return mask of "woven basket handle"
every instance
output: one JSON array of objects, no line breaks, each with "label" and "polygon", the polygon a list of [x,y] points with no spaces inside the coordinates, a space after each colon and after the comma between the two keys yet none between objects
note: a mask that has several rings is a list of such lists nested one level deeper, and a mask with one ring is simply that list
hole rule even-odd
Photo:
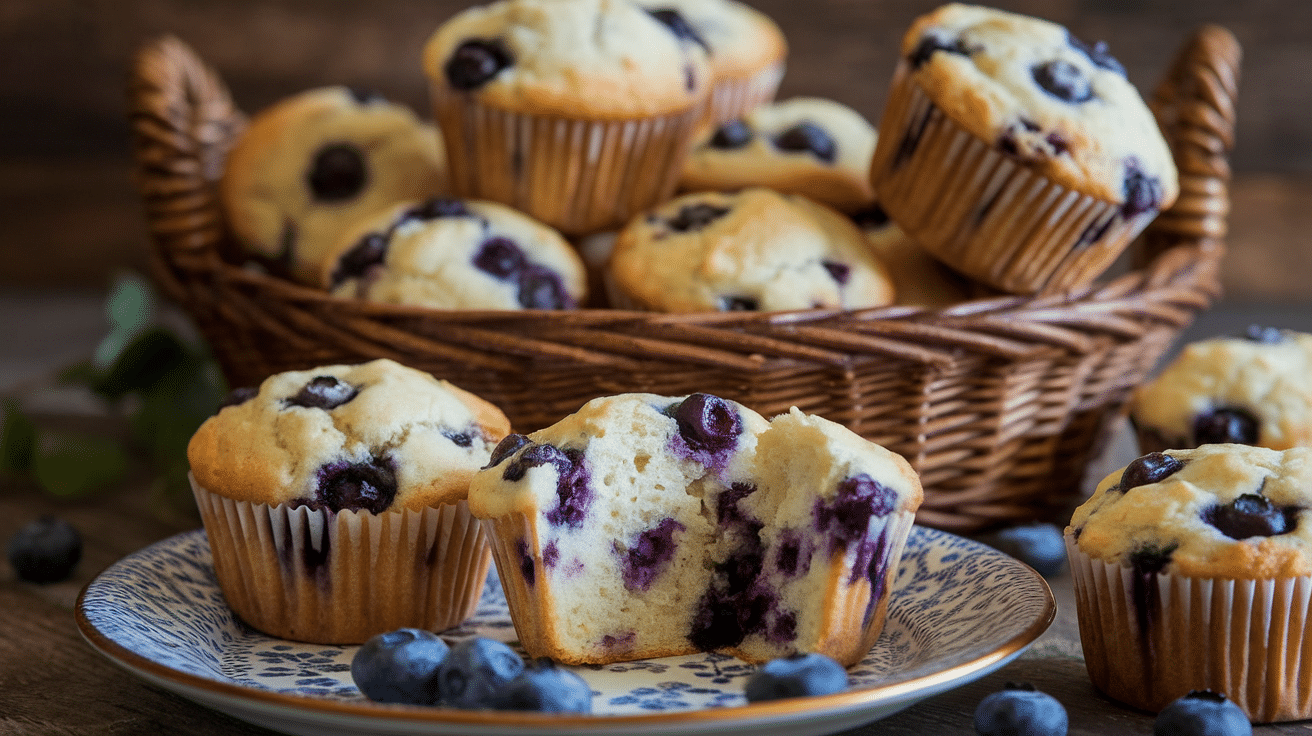
[{"label": "woven basket handle", "polygon": [[1228,186],[1231,172],[1227,155],[1234,145],[1236,107],[1242,50],[1236,38],[1222,26],[1208,24],[1201,27],[1182,45],[1149,103],[1171,148],[1179,174],[1180,194],[1173,206],[1158,216],[1145,232],[1138,258],[1145,264],[1164,251],[1181,244],[1197,246],[1204,260],[1218,262],[1224,250],[1229,208]]},{"label": "woven basket handle", "polygon": [[132,67],[128,90],[136,182],[142,196],[150,231],[158,255],[178,265],[189,260],[217,258],[226,233],[216,191],[229,147],[245,126],[245,117],[236,109],[222,80],[187,44],[172,36],[165,36],[140,48]]}]

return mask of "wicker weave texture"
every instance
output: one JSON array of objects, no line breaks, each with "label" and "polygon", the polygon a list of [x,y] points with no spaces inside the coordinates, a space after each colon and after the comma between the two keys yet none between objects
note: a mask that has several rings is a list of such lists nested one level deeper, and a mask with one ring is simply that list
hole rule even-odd
[{"label": "wicker weave texture", "polygon": [[940,311],[898,307],[873,310],[668,315],[597,309],[557,312],[440,311],[342,299],[243,267],[226,257],[233,247],[215,191],[227,150],[246,123],[221,80],[184,42],[169,36],[145,45],[136,59],[129,90],[138,181],[151,234],[156,276],[164,290],[193,317],[233,385],[253,385],[272,372],[389,357],[450,380],[502,406],[518,432],[553,424],[596,396],[632,391],[679,395],[702,391],[738,400],[770,417],[793,406],[827,417],[905,456],[921,475],[927,493],[918,522],[962,533],[1049,516],[1070,504],[1086,465],[1128,397],[1182,330],[1218,293],[1216,270],[1224,249],[1229,173],[1226,156],[1232,142],[1240,49],[1230,32],[1208,25],[1186,40],[1152,100],[1182,174],[1180,203],[1152,224],[1142,240],[1145,255],[1137,269],[1105,283],[1062,294],[973,300]]}]

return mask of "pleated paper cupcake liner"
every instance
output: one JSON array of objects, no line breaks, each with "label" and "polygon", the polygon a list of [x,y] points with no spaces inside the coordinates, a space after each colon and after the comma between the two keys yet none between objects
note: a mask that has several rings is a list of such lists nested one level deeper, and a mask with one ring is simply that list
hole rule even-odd
[{"label": "pleated paper cupcake liner", "polygon": [[1073,577],[1080,633],[1087,669],[1094,686],[1108,696],[1129,705],[1155,712],[1192,690],[1208,689],[1227,695],[1256,723],[1302,720],[1312,717],[1312,577],[1248,580],[1206,579],[1167,574],[1142,574],[1128,567],[1093,559],[1081,551],[1070,533],[1065,536]]},{"label": "pleated paper cupcake liner", "polygon": [[710,103],[707,113],[708,124],[717,125],[741,118],[758,106],[768,103],[774,100],[785,70],[784,63],[777,63],[750,75],[738,76],[723,76],[717,79],[712,87]]},{"label": "pleated paper cupcake liner", "polygon": [[226,600],[243,622],[268,635],[299,641],[333,644],[361,643],[373,635],[407,627],[440,631],[457,625],[475,613],[490,565],[490,550],[480,523],[469,513],[466,502],[377,514],[367,512],[316,510],[303,506],[257,504],[229,499],[200,487],[193,479],[192,486],[212,551],[216,576]]},{"label": "pleated paper cupcake liner", "polygon": [[1105,271],[1154,216],[1155,210],[1124,218],[1118,203],[1105,201],[1059,184],[998,150],[993,142],[979,139],[949,117],[913,82],[904,62],[896,72],[871,167],[871,179],[882,207],[899,226],[937,258],[959,272],[1009,293],[1026,294],[1075,288],[1089,284]]}]

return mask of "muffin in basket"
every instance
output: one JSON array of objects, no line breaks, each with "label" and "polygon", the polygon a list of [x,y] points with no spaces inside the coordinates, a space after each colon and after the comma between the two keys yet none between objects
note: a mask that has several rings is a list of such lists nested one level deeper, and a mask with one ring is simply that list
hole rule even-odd
[{"label": "muffin in basket", "polygon": [[760,106],[738,117],[707,130],[694,143],[680,181],[680,188],[687,191],[735,190],[748,186],[764,186],[786,193],[802,194],[847,213],[871,206],[875,200],[869,174],[876,138],[876,128],[854,109],[832,100],[812,97],[799,97]]},{"label": "muffin in basket", "polygon": [[587,276],[583,262],[570,244],[558,232],[507,206],[485,201],[435,199],[426,201],[402,203],[347,230],[321,266],[320,285],[336,294],[386,303],[455,309],[569,309],[579,306],[586,296]]},{"label": "muffin in basket", "polygon": [[1191,447],[1211,443],[1238,443],[1280,450],[1296,446],[1312,446],[1312,334],[1253,326],[1242,336],[1212,338],[1191,343],[1153,379],[1136,388],[1131,398],[1130,415],[1144,452]]},{"label": "muffin in basket", "polygon": [[444,194],[450,189],[443,145],[435,128],[419,120],[412,110],[375,94],[337,86],[305,91],[285,99],[255,115],[228,155],[220,187],[221,202],[228,222],[242,248],[283,275],[314,284],[320,260],[348,224],[396,202]]},{"label": "muffin in basket", "polygon": [[1075,512],[1066,533],[1084,655],[1092,683],[1110,697],[1154,712],[1192,690],[1208,689],[1228,695],[1255,723],[1312,718],[1312,629],[1312,461],[1312,448],[1277,450],[1233,444],[1218,444],[1144,455],[1102,481],[1091,498]]},{"label": "muffin in basket", "polygon": [[697,125],[704,116],[713,80],[703,43],[675,10],[653,14],[626,0],[503,0],[465,10],[442,23],[425,46],[423,62],[438,123],[446,140],[453,185],[457,195],[509,204],[572,237],[619,226],[634,214],[668,198],[674,192],[680,166]]},{"label": "muffin in basket", "polygon": [[869,246],[876,256],[887,268],[896,293],[895,304],[933,308],[945,307],[972,298],[975,285],[934,258],[922,247],[890,220],[878,204],[874,204],[852,215],[852,219],[865,235]]},{"label": "muffin in basket", "polygon": [[905,459],[834,423],[794,410],[769,421],[738,403],[702,393],[683,397],[624,394],[592,400],[574,414],[532,435],[508,435],[470,485],[470,510],[486,523],[516,632],[529,654],[581,665],[717,650],[757,662],[801,652],[821,652],[849,666],[866,655],[883,626],[893,578],[923,492],[917,476]]},{"label": "muffin in basket", "polygon": [[788,49],[782,30],[770,17],[747,4],[736,0],[641,0],[640,4],[656,15],[677,11],[707,48],[714,80],[707,119],[714,124],[734,119],[773,99],[784,73]]},{"label": "muffin in basket", "polygon": [[734,193],[706,192],[683,195],[636,219],[620,232],[610,257],[607,275],[612,305],[654,311],[677,312],[728,311],[767,311],[818,308],[856,308],[888,305],[894,298],[894,288],[884,265],[874,255],[850,218],[799,195],[787,195],[762,187],[751,187]]},{"label": "muffin in basket", "polygon": [[469,481],[510,426],[496,406],[428,374],[382,359],[354,366],[338,365],[271,375],[257,389],[235,390],[227,405],[200,426],[187,447],[193,486],[214,558],[215,571],[225,598],[241,619],[262,632],[287,639],[324,643],[359,643],[380,632],[407,627],[441,630],[456,625],[471,615],[479,599],[491,558],[486,539],[466,502]]},{"label": "muffin in basket", "polygon": [[1174,202],[1178,193],[1177,173],[1170,150],[1149,109],[1104,44],[1087,45],[1057,23],[978,6],[949,4],[917,19],[905,35],[882,120],[870,176],[880,201],[895,222],[938,258],[960,272],[1004,291],[1026,294],[1077,287],[1096,280],[1157,213]]}]

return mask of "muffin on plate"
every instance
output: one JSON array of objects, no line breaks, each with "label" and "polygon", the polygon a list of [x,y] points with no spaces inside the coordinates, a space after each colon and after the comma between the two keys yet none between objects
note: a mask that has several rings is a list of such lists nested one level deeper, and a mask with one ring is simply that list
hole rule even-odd
[{"label": "muffin on plate", "polygon": [[1216,444],[1144,455],[1102,481],[1090,499],[1075,511],[1066,533],[1085,661],[1093,684],[1110,697],[1153,712],[1192,690],[1208,689],[1228,695],[1255,723],[1312,718],[1312,632],[1307,629],[1312,602],[1312,447],[1277,450],[1233,444]]},{"label": "muffin on plate", "polygon": [[619,226],[635,213],[671,197],[692,136],[705,113],[713,80],[703,42],[676,10],[653,14],[626,0],[502,0],[462,11],[439,26],[424,48],[424,64],[437,120],[445,138],[454,188],[458,196],[502,202],[520,210],[572,237]]},{"label": "muffin on plate", "polygon": [[309,90],[287,98],[256,114],[236,141],[227,158],[219,190],[224,212],[241,248],[276,271],[308,284],[315,283],[319,262],[346,226],[396,202],[445,194],[449,187],[443,143],[434,127],[421,121],[409,108],[372,93],[336,86]]},{"label": "muffin on plate", "polygon": [[470,485],[470,509],[487,525],[515,629],[528,653],[570,663],[602,663],[718,650],[756,663],[801,652],[821,652],[849,666],[866,655],[882,628],[895,572],[923,492],[917,476],[905,459],[834,423],[794,409],[769,421],[742,405],[707,394],[676,397],[626,393],[592,400],[572,416],[531,435],[508,435]]},{"label": "muffin on plate", "polygon": [[918,18],[905,34],[882,120],[870,176],[880,201],[895,222],[940,260],[972,278],[1007,292],[1026,294],[1079,287],[1097,279],[1158,212],[1172,205],[1178,194],[1177,173],[1170,150],[1151,112],[1104,43],[1087,44],[1056,23],[990,8],[953,3]]},{"label": "muffin on plate", "polygon": [[382,359],[354,366],[338,365],[275,374],[255,389],[237,389],[218,413],[202,423],[187,447],[193,488],[214,557],[215,572],[226,600],[243,621],[266,634],[294,640],[337,644],[362,642],[374,634],[405,627],[439,630],[455,626],[473,613],[491,561],[486,539],[466,502],[469,481],[510,427],[503,413],[490,403],[421,371]]}]

